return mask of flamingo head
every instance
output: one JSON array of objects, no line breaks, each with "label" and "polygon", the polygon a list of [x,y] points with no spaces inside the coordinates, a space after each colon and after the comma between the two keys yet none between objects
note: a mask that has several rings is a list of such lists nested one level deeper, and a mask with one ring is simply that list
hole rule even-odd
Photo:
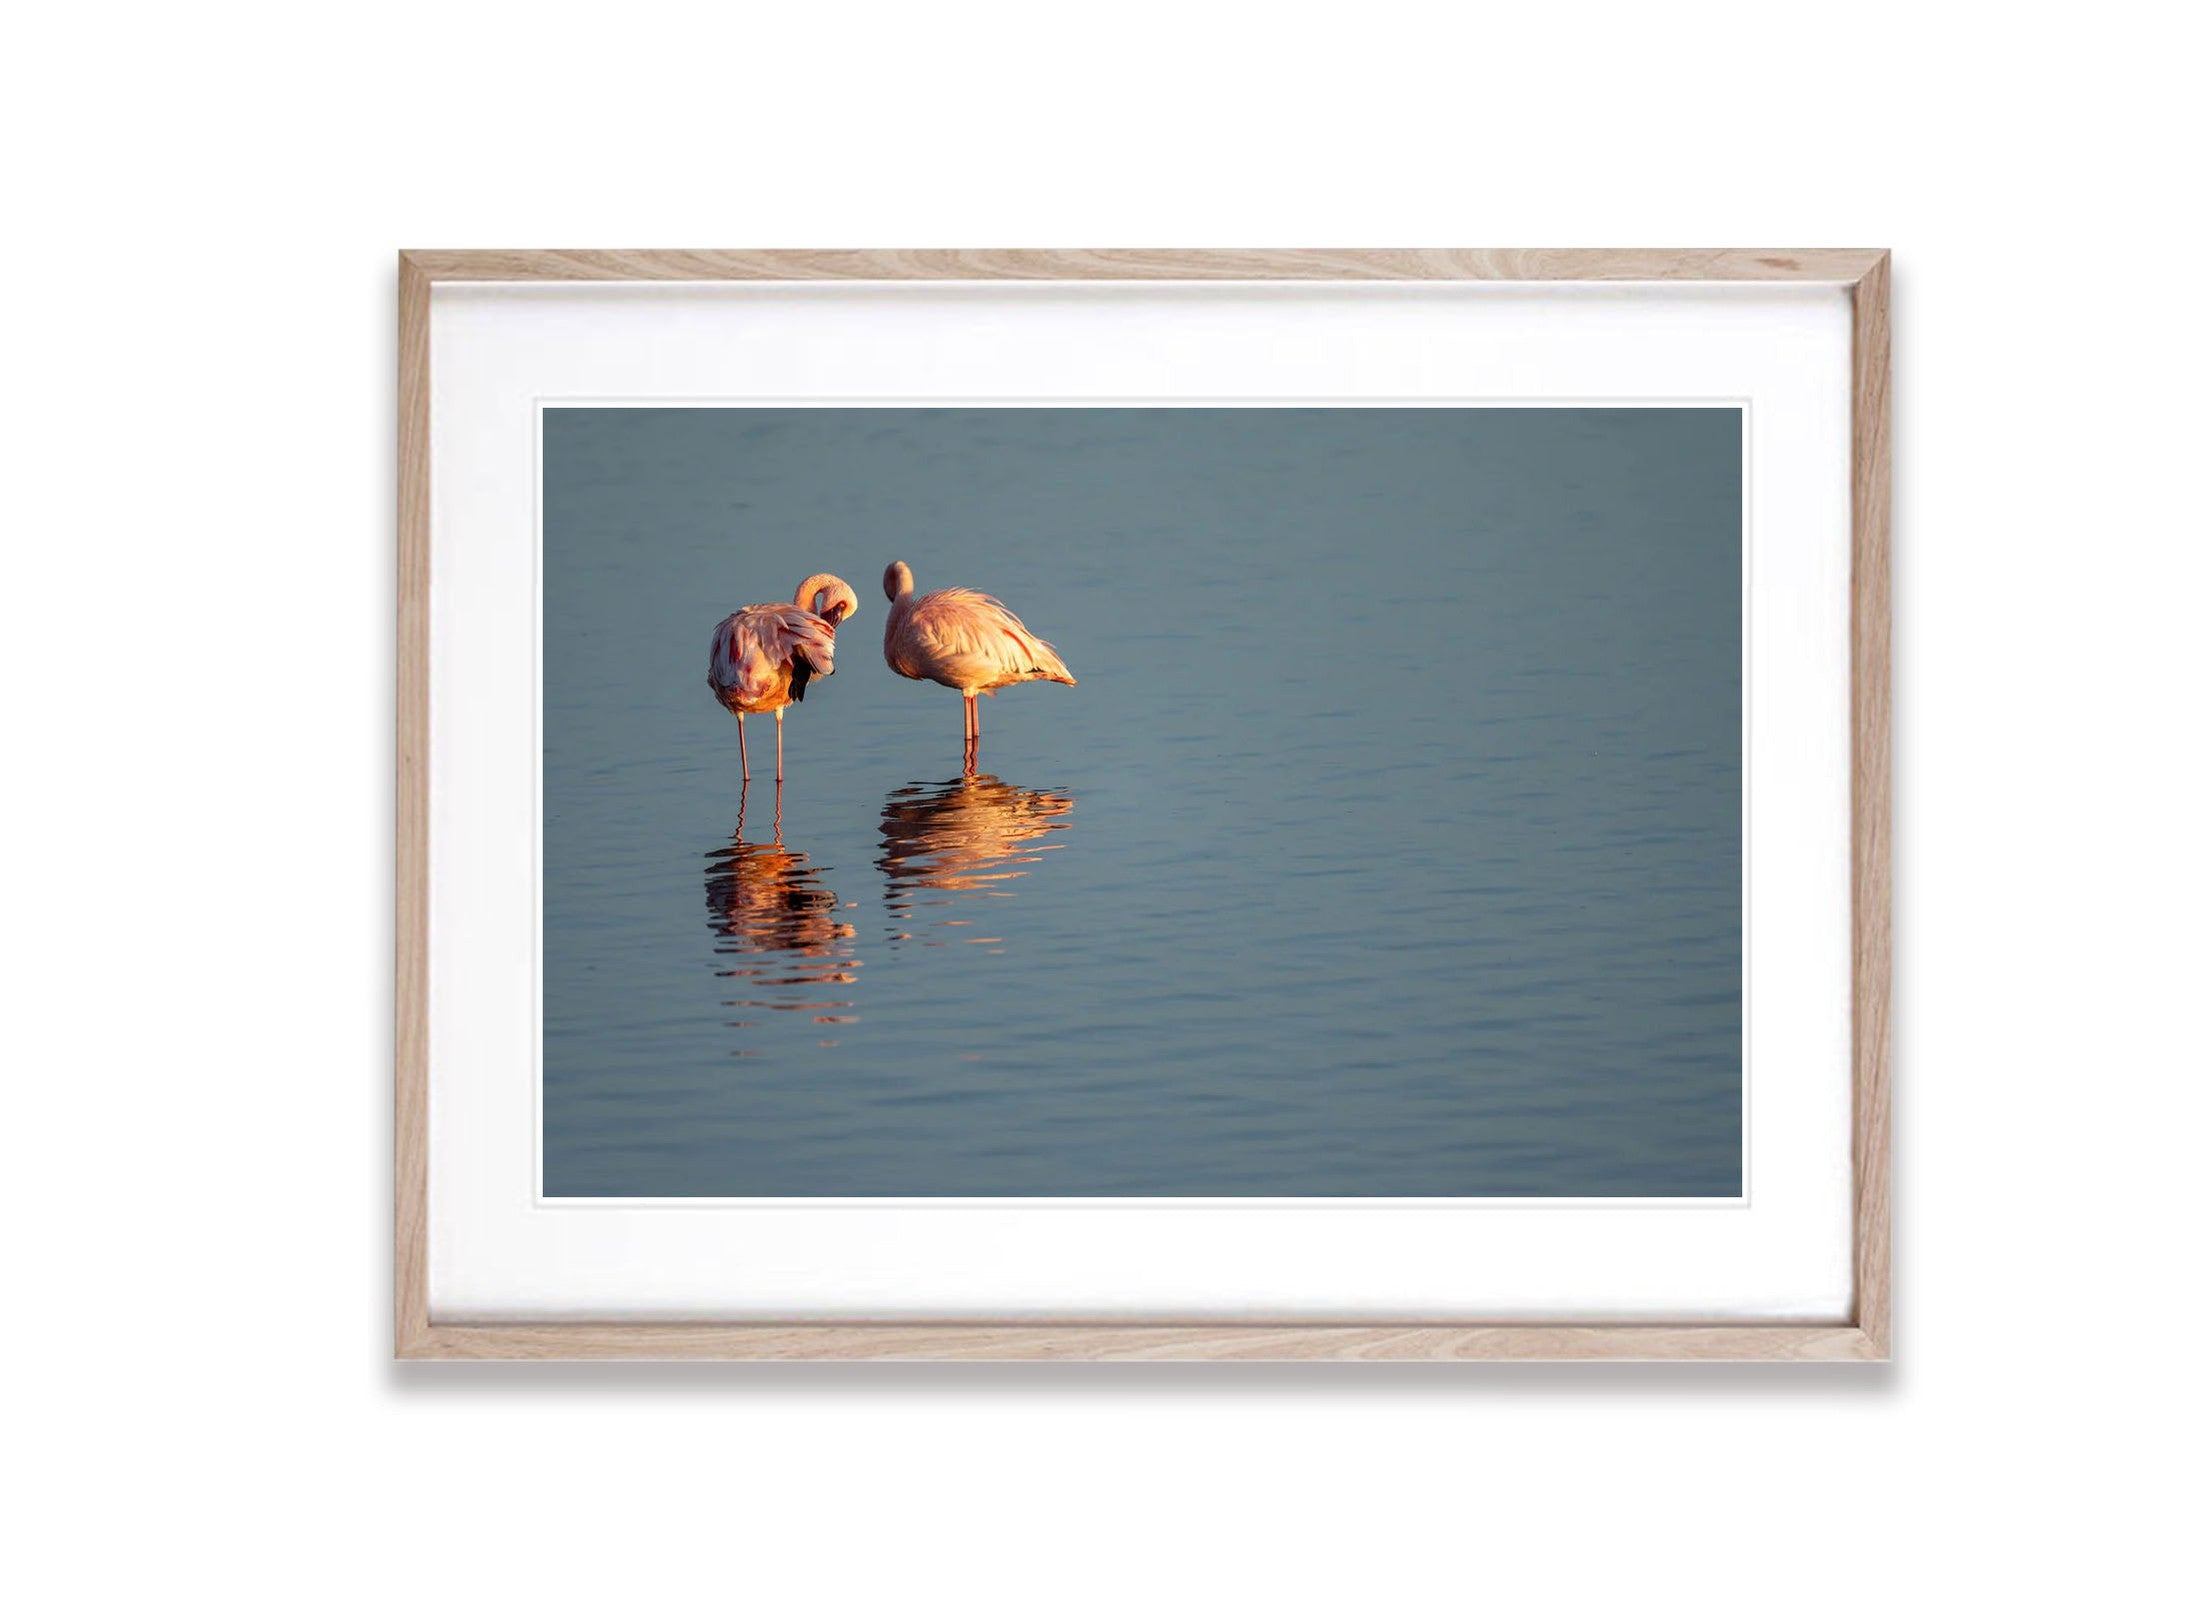
[{"label": "flamingo head", "polygon": [[857,597],[852,587],[842,580],[828,573],[818,573],[805,580],[796,593],[795,602],[798,607],[812,612],[835,628],[857,610]]},{"label": "flamingo head", "polygon": [[884,574],[884,591],[889,602],[895,602],[913,592],[913,576],[907,563],[897,560],[887,567]]}]

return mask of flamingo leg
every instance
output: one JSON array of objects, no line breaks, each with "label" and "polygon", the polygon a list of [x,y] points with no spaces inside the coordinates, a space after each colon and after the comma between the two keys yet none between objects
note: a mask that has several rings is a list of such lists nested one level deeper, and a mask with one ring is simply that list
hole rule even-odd
[{"label": "flamingo leg", "polygon": [[774,712],[777,752],[776,756],[777,768],[776,782],[782,786],[784,779],[783,764],[783,709]]},{"label": "flamingo leg", "polygon": [[745,742],[745,714],[736,713],[737,730],[739,741],[742,779],[744,788],[749,780],[749,770]]}]

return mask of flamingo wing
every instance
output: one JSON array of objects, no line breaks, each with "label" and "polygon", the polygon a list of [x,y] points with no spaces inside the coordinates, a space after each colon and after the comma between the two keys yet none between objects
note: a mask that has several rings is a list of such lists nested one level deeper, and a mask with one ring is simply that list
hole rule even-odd
[{"label": "flamingo wing", "polygon": [[901,675],[930,679],[968,690],[1030,678],[1047,678],[1072,684],[1076,681],[1051,646],[1034,635],[1017,616],[994,597],[967,589],[943,589],[926,595],[909,605],[898,621],[888,661]]},{"label": "flamingo wing", "polygon": [[745,702],[761,701],[792,679],[791,697],[798,700],[809,675],[831,675],[834,669],[834,628],[820,617],[790,604],[778,602],[741,608],[721,622],[713,635],[708,680],[712,689]]}]

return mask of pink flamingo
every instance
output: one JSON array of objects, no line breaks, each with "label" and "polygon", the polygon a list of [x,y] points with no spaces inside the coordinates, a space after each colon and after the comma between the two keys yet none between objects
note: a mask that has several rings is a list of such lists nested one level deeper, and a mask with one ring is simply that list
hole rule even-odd
[{"label": "pink flamingo", "polygon": [[912,572],[905,562],[895,561],[884,572],[884,589],[892,607],[884,632],[884,653],[891,670],[907,678],[933,681],[961,691],[964,702],[965,765],[974,761],[980,728],[976,697],[1024,681],[1052,681],[1074,686],[1077,681],[1050,645],[1035,636],[994,597],[967,589],[950,588],[915,597]]},{"label": "pink flamingo", "polygon": [[777,726],[778,782],[783,784],[783,712],[788,703],[801,701],[810,678],[832,674],[835,630],[858,607],[855,593],[847,583],[826,572],[807,577],[798,589],[793,603],[774,602],[743,607],[724,619],[714,631],[707,682],[719,702],[736,716],[744,787],[750,778],[745,743],[745,716],[769,711]]}]

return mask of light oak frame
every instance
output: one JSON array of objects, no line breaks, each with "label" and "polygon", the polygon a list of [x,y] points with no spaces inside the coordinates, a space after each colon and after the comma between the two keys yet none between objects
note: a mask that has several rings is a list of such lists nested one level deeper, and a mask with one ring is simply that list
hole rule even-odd
[{"label": "light oak frame", "polygon": [[[893,1360],[1885,1360],[1890,1353],[1889,1032],[1891,957],[1889,255],[1883,250],[1270,250],[404,251],[399,258],[395,1264],[395,1352],[399,1358]],[[428,1308],[428,702],[430,574],[429,300],[434,283],[466,281],[1003,281],[1657,281],[1804,282],[1844,285],[1852,299],[1851,836],[1854,1297],[1849,1318],[1828,1324],[1371,1323],[879,1322],[453,1323],[431,1321]]]}]

